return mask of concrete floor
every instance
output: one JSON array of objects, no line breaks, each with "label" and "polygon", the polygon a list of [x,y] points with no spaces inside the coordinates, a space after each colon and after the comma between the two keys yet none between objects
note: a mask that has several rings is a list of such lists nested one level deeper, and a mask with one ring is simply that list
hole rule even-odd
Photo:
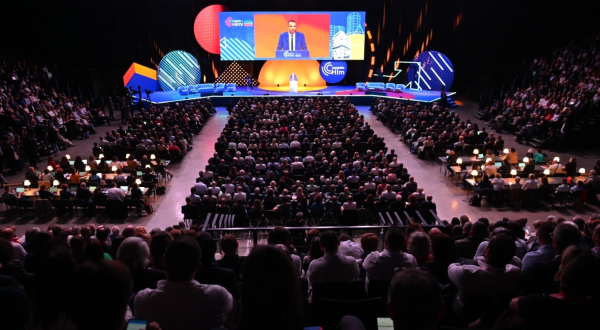
[{"label": "concrete floor", "polygon": [[[122,228],[130,224],[146,226],[149,230],[156,227],[163,228],[176,224],[183,218],[180,209],[189,193],[189,189],[195,182],[199,170],[203,169],[209,158],[214,153],[214,144],[226,122],[227,114],[225,108],[218,108],[216,113],[206,124],[201,135],[195,137],[193,147],[182,163],[170,166],[169,170],[174,174],[174,178],[168,183],[166,195],[158,196],[157,200],[149,199],[155,210],[153,214],[141,218],[131,217],[119,223],[107,222],[103,219],[89,218],[54,219],[40,223],[36,218],[27,217],[19,218],[14,216],[7,218],[3,209],[0,213],[0,227],[10,224],[17,225],[18,234],[24,234],[27,227],[38,226],[44,228],[51,223],[69,226],[76,224],[103,223],[107,225],[117,225]],[[541,209],[534,212],[523,210],[498,211],[494,208],[469,206],[465,191],[450,181],[440,170],[439,162],[421,160],[410,154],[403,142],[399,142],[397,134],[392,134],[390,130],[384,126],[368,111],[368,107],[359,107],[359,111],[363,114],[377,135],[384,137],[389,148],[396,150],[405,166],[427,193],[433,195],[441,219],[450,219],[455,216],[467,215],[472,219],[487,217],[492,223],[503,218],[516,219],[526,217],[530,222],[552,215],[570,218],[576,215],[581,215],[586,218],[593,213],[600,213],[597,207],[587,206],[578,212],[572,209]],[[93,143],[109,129],[117,129],[119,121],[110,126],[102,126],[97,129],[98,133],[87,140],[73,142],[76,146],[60,153],[64,154],[89,156]],[[572,156],[578,157],[578,167],[590,169],[600,157],[600,152],[577,151],[572,153],[550,153],[551,158],[557,155],[565,160]],[[473,117],[477,110],[477,104],[464,99],[456,110],[464,120],[471,119],[482,127],[483,123]],[[521,159],[526,152],[529,146],[517,144],[509,134],[502,134],[506,142],[506,147],[516,147]],[[22,182],[25,175],[21,172],[14,176],[6,178],[10,182]],[[248,247],[253,243],[249,241],[243,245]],[[247,252],[240,249],[241,255]],[[40,167],[45,166],[45,158],[43,162]]]}]

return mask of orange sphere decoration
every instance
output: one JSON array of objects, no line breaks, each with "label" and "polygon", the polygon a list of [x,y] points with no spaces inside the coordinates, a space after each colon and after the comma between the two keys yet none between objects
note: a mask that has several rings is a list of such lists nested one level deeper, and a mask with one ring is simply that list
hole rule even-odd
[{"label": "orange sphere decoration", "polygon": [[289,79],[291,74],[295,73],[297,77],[299,92],[319,90],[327,87],[326,83],[322,78],[319,72],[320,64],[317,60],[267,60],[261,70],[258,78],[261,89],[273,91],[285,91],[289,90]]},{"label": "orange sphere decoration", "polygon": [[194,23],[194,34],[199,45],[208,52],[214,54],[220,54],[219,29],[219,12],[229,11],[228,8],[221,5],[210,5],[201,10],[199,14],[198,14]]}]

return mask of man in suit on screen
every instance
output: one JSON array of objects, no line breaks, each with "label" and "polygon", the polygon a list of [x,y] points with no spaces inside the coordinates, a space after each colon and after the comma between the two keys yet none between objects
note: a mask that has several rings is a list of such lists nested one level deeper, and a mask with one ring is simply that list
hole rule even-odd
[{"label": "man in suit on screen", "polygon": [[307,47],[304,34],[296,31],[296,23],[293,19],[288,22],[288,31],[281,34],[278,41],[277,50],[307,50]]}]

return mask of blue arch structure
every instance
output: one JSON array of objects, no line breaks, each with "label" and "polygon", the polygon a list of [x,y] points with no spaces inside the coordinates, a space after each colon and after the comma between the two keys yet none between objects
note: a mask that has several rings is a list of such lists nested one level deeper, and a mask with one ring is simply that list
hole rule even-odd
[{"label": "blue arch structure", "polygon": [[452,85],[454,78],[454,69],[449,59],[442,53],[435,51],[426,51],[416,56],[414,60],[416,62],[420,62],[422,70],[420,71],[421,79],[418,79],[419,72],[418,65],[410,65],[408,69],[408,81],[424,90],[434,90],[441,91],[443,87],[445,91],[449,91]]},{"label": "blue arch structure", "polygon": [[201,77],[201,71],[198,62],[191,54],[183,51],[178,50],[167,53],[160,62],[157,74],[159,84],[163,91],[177,90],[181,86],[194,85],[200,83]]}]

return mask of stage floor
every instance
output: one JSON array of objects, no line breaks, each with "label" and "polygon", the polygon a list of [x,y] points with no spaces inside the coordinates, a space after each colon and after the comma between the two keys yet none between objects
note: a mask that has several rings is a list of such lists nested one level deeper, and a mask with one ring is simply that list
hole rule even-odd
[{"label": "stage floor", "polygon": [[[151,93],[150,102],[155,103],[177,102],[178,101],[190,100],[207,97],[246,97],[271,96],[285,96],[300,97],[317,96],[321,95],[326,96],[342,95],[351,96],[383,96],[413,101],[414,102],[421,102],[428,103],[436,101],[440,98],[440,91],[430,91],[407,89],[402,93],[388,92],[376,92],[377,94],[368,94],[364,91],[357,91],[354,86],[327,86],[326,88],[310,91],[304,91],[296,93],[292,93],[288,91],[270,91],[255,87],[253,91],[249,91],[244,87],[238,87],[235,92],[214,93],[206,93],[186,95],[180,95],[178,91],[164,91]],[[456,92],[449,92],[447,97],[452,97]],[[144,101],[148,101],[144,97]]]}]

